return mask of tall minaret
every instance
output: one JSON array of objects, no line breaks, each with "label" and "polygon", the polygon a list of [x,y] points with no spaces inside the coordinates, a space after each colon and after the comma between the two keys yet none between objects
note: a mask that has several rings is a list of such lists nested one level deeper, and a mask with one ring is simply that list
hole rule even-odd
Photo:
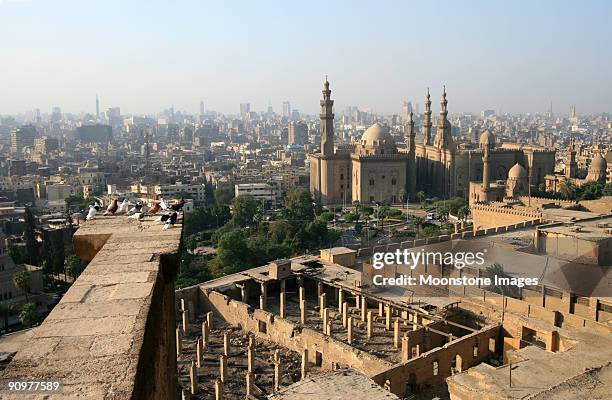
[{"label": "tall minaret", "polygon": [[99,99],[97,93],[96,96],[96,110],[95,121],[98,121],[99,119],[100,114],[99,109]]},{"label": "tall minaret", "polygon": [[565,174],[567,178],[576,178],[578,168],[576,160],[576,156],[574,136],[573,131],[571,131],[571,135],[570,142],[568,150],[568,165],[566,165],[566,169]]},{"label": "tall minaret", "polygon": [[408,161],[408,186],[409,198],[414,200],[416,196],[416,171],[415,148],[415,137],[414,126],[413,113],[409,111],[409,118],[407,123],[405,126],[405,132],[407,143],[409,160]]},{"label": "tall minaret", "polygon": [[488,145],[484,147],[483,164],[483,178],[482,189],[484,192],[488,192],[490,188],[489,179],[489,147]]},{"label": "tall minaret", "polygon": [[447,117],[448,113],[447,106],[448,102],[446,98],[446,91],[444,86],[443,92],[440,103],[440,114],[437,125],[436,136],[433,144],[439,148],[449,148],[452,143],[451,127]]},{"label": "tall minaret", "polygon": [[334,117],[333,110],[333,100],[331,100],[331,91],[329,88],[329,83],[326,76],[323,93],[323,98],[320,102],[321,109],[320,113],[321,147],[321,154],[325,156],[334,154],[334,134],[333,121]]},{"label": "tall minaret", "polygon": [[424,117],[423,121],[422,126],[424,141],[424,145],[430,145],[431,143],[430,137],[432,124],[431,121],[431,103],[429,89],[428,87],[426,96]]}]

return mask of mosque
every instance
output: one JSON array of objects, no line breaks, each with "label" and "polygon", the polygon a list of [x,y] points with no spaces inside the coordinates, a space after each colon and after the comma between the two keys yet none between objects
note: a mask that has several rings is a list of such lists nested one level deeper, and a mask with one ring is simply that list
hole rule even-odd
[{"label": "mosque", "polygon": [[[421,189],[429,196],[444,198],[459,196],[467,199],[470,194],[470,182],[494,182],[488,187],[497,186],[499,182],[508,180],[512,187],[512,194],[528,190],[528,184],[533,187],[545,182],[545,176],[554,172],[555,164],[555,149],[523,144],[497,144],[493,133],[487,130],[481,134],[478,146],[468,143],[456,144],[451,134],[451,125],[448,119],[446,89],[442,94],[435,135],[431,141],[432,126],[430,93],[427,91],[422,129],[423,143],[416,144],[415,124],[411,112],[404,128],[406,147],[399,149],[387,126],[377,123],[368,128],[357,143],[334,145],[333,102],[329,83],[326,79],[320,104],[321,134],[321,152],[310,155],[310,188],[316,200],[323,204],[349,204],[355,201],[362,203],[398,203],[403,191],[413,200]],[[494,190],[487,190],[484,196],[479,188],[477,195],[481,201],[496,200],[500,195]]]}]

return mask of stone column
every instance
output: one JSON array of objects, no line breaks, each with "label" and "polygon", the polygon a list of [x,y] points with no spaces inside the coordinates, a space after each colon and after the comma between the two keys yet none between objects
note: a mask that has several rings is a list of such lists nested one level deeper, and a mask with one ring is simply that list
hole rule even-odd
[{"label": "stone column", "polygon": [[328,336],[331,336],[332,334],[332,328],[333,326],[332,321],[330,321],[327,323],[326,332]]},{"label": "stone column", "polygon": [[348,315],[348,303],[346,302],[344,302],[342,306],[342,322],[343,326],[346,330],[347,327]]},{"label": "stone column", "polygon": [[415,352],[416,352],[415,356],[418,357],[420,356],[420,344],[417,344],[415,347]]},{"label": "stone column", "polygon": [[318,282],[317,285],[317,296],[320,297],[323,293],[323,284],[322,282]]},{"label": "stone column", "polygon": [[301,364],[301,380],[305,379],[308,371],[307,372],[308,364],[308,350],[304,349],[302,353]]},{"label": "stone column", "polygon": [[225,383],[227,375],[227,361],[226,356],[222,355],[221,355],[219,359],[220,365],[220,379],[222,383]]},{"label": "stone column", "polygon": [[286,311],[286,292],[285,291],[281,291],[280,294],[280,318],[286,318]]},{"label": "stone column", "polygon": [[373,315],[372,311],[368,311],[367,314],[367,335],[368,339],[372,338],[373,334]]},{"label": "stone column", "polygon": [[402,359],[401,357],[402,362],[404,362],[408,361],[411,357],[411,351],[409,337],[406,335],[402,337],[402,344],[401,351]]},{"label": "stone column", "polygon": [[399,348],[400,346],[400,325],[399,320],[397,317],[394,321],[394,346],[395,348]]},{"label": "stone column", "polygon": [[260,303],[260,307],[263,311],[264,310],[266,309],[267,301],[267,287],[266,283],[261,283],[261,288]]},{"label": "stone column", "polygon": [[306,322],[306,302],[305,300],[301,300],[300,303],[300,320],[301,324],[305,324]]},{"label": "stone column", "polygon": [[224,333],[223,340],[224,355],[227,356],[225,357],[229,356],[230,350],[230,346],[229,337],[227,333]]},{"label": "stone column", "polygon": [[186,335],[188,332],[188,317],[187,312],[188,311],[184,310],[182,312],[182,325],[183,331]]},{"label": "stone column", "polygon": [[386,329],[387,331],[391,330],[391,306],[389,305],[385,305],[385,323]]},{"label": "stone column", "polygon": [[246,395],[247,397],[252,395],[253,389],[254,380],[254,376],[252,372],[247,372],[246,375]]},{"label": "stone column", "polygon": [[220,379],[216,379],[214,384],[215,396],[215,400],[222,400],[223,398],[223,388]]},{"label": "stone column", "polygon": [[246,283],[240,287],[241,291],[241,298],[242,302],[247,303],[248,301],[248,295],[247,290]]},{"label": "stone column", "polygon": [[359,309],[361,304],[360,297],[360,296],[361,295],[357,294],[355,296],[355,306],[358,310]]},{"label": "stone column", "polygon": [[281,365],[280,350],[277,349],[274,354],[274,392],[276,392],[280,390],[282,376]]},{"label": "stone column", "polygon": [[206,349],[208,345],[209,339],[209,328],[208,321],[207,323],[206,321],[202,323],[202,334],[203,348]]},{"label": "stone column", "polygon": [[327,327],[329,320],[329,310],[326,308],[324,308],[323,311],[323,332],[326,333],[327,333]]},{"label": "stone column", "polygon": [[344,294],[342,289],[338,289],[338,311],[341,312],[342,312],[342,308],[344,301]]},{"label": "stone column", "polygon": [[206,320],[209,330],[213,330],[214,329],[213,320],[213,314],[210,310],[206,315]]},{"label": "stone column", "polygon": [[177,358],[181,355],[182,349],[182,335],[181,328],[177,326],[175,336],[176,334],[175,340],[176,338],[176,350]]},{"label": "stone column", "polygon": [[362,296],[361,299],[361,320],[365,322],[367,317],[367,298],[364,296]]},{"label": "stone column", "polygon": [[324,293],[319,296],[319,301],[320,313],[322,319],[324,310],[327,306],[327,303],[326,294]]},{"label": "stone column", "polygon": [[190,386],[191,394],[196,395],[198,392],[197,375],[197,371],[196,366],[194,361],[192,359],[190,367]]},{"label": "stone column", "polygon": [[202,339],[200,336],[197,340],[196,345],[196,364],[198,368],[202,368],[203,352]]},{"label": "stone column", "polygon": [[181,399],[184,400],[188,400],[190,399],[190,395],[188,390],[184,389],[182,389],[181,392]]},{"label": "stone column", "polygon": [[384,315],[383,308],[384,306],[382,302],[379,302],[379,317],[383,317]]},{"label": "stone column", "polygon": [[254,372],[254,350],[252,346],[249,346],[247,349],[247,368],[248,372]]},{"label": "stone column", "polygon": [[305,289],[303,285],[303,281],[300,281],[300,285],[298,289],[299,291],[299,301],[301,301],[305,300]]},{"label": "stone column", "polygon": [[349,317],[347,321],[347,338],[348,344],[352,344],[353,340],[353,318],[351,317]]}]

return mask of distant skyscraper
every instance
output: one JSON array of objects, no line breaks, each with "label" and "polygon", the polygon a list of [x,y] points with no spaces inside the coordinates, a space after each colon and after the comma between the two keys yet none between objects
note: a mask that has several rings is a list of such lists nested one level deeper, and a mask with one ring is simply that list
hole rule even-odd
[{"label": "distant skyscraper", "polygon": [[413,110],[412,103],[408,101],[404,101],[402,108],[401,117],[403,122],[407,122],[409,119],[410,112],[411,113],[413,113]]},{"label": "distant skyscraper", "polygon": [[291,106],[289,101],[285,101],[284,103],[283,101],[283,117],[289,118],[291,115]]},{"label": "distant skyscraper", "polygon": [[52,108],[52,113],[51,118],[52,122],[57,122],[61,120],[62,118],[61,111],[60,107],[56,106]]},{"label": "distant skyscraper", "polygon": [[19,128],[14,128],[11,132],[11,151],[14,153],[20,153],[26,147],[34,147],[35,140],[38,136],[36,129],[33,125],[26,125]]},{"label": "distant skyscraper", "polygon": [[308,127],[305,123],[301,122],[295,122],[293,121],[289,123],[288,130],[288,145],[301,145],[305,144],[308,138]]},{"label": "distant skyscraper", "polygon": [[96,111],[95,118],[96,122],[98,120],[100,115],[99,100],[97,93],[96,95]]},{"label": "distant skyscraper", "polygon": [[250,112],[250,103],[240,103],[240,113],[242,117],[243,117],[247,116]]},{"label": "distant skyscraper", "polygon": [[200,115],[204,115],[205,114],[205,110],[204,103],[202,100],[200,103]]}]

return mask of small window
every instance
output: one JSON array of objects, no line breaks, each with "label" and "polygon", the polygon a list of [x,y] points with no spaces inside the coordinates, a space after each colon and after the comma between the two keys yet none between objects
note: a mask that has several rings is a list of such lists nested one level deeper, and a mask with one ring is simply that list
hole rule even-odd
[{"label": "small window", "polygon": [[374,186],[374,179],[372,178],[370,178],[369,183],[370,186]]},{"label": "small window", "polygon": [[396,178],[392,178],[391,183],[392,185],[396,185],[397,181],[397,180]]},{"label": "small window", "polygon": [[434,361],[433,364],[433,375],[436,376],[437,376],[439,371],[438,370],[439,368],[438,361]]},{"label": "small window", "polygon": [[477,358],[478,356],[478,347],[477,345],[473,347],[473,358]]},{"label": "small window", "polygon": [[316,351],[315,354],[315,364],[317,367],[321,367],[323,362],[323,357],[322,352]]},{"label": "small window", "polygon": [[267,323],[263,321],[259,320],[258,323],[258,331],[261,333],[267,333]]},{"label": "small window", "polygon": [[340,180],[344,180],[344,174],[341,173],[340,176]]}]

